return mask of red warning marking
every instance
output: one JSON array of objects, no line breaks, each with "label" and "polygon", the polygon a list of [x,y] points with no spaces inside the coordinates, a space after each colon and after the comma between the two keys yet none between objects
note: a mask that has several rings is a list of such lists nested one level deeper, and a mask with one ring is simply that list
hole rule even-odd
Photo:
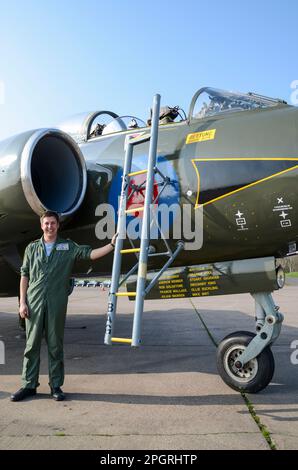
[{"label": "red warning marking", "polygon": [[[133,195],[130,197],[133,190],[131,186],[129,186],[128,193],[128,197],[129,199],[127,203],[127,210],[136,207],[142,207],[144,206],[146,187],[146,182],[140,190],[135,190]],[[146,175],[142,174],[130,178],[131,185],[141,186],[146,180]],[[157,182],[154,182],[153,190],[152,203],[158,195],[158,186]],[[143,211],[137,211],[134,213],[129,214],[135,217],[143,218]]]}]

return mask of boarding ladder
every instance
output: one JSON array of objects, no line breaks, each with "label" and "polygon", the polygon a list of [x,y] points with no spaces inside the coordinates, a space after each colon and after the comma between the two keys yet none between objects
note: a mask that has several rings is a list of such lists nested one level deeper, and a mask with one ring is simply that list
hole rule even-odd
[{"label": "boarding ladder", "polygon": [[[115,343],[125,343],[138,347],[141,343],[141,324],[145,297],[155,284],[163,273],[172,263],[184,247],[182,240],[178,242],[174,251],[171,250],[166,240],[163,236],[161,228],[158,226],[159,230],[167,248],[165,253],[153,253],[150,246],[150,227],[153,222],[158,225],[158,220],[153,218],[151,208],[156,202],[161,193],[168,184],[172,184],[169,178],[156,168],[159,117],[160,105],[160,95],[156,94],[153,101],[153,108],[151,130],[150,134],[141,135],[134,138],[127,139],[119,204],[117,230],[118,236],[116,240],[109,297],[106,328],[104,343],[108,345]],[[135,304],[133,320],[132,338],[122,338],[114,337],[114,330],[117,306],[117,299],[122,296],[135,297]],[[129,249],[123,249],[123,242],[126,232],[126,214],[131,214],[143,211],[143,220],[139,248],[133,247]],[[149,148],[148,164],[147,169],[131,172],[134,146],[150,141]],[[147,268],[148,256],[162,256],[169,258],[147,286]],[[120,280],[122,255],[135,253],[137,257],[137,262],[129,272]],[[141,189],[145,189],[145,198],[143,206],[127,210],[127,202],[134,192]],[[136,292],[127,292],[119,291],[119,287],[132,275],[136,273],[138,269]],[[130,185],[130,178],[139,174],[146,174],[146,188],[143,184],[137,187]],[[153,202],[154,174],[159,173],[163,181],[161,184],[162,188]],[[128,197],[129,186],[133,189]]]}]

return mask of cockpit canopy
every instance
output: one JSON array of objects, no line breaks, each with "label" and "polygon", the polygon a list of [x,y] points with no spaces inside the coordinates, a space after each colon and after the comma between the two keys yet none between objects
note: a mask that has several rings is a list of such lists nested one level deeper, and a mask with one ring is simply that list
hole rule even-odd
[{"label": "cockpit canopy", "polygon": [[[253,93],[243,93],[231,92],[213,88],[206,87],[198,90],[195,94],[192,99],[188,116],[188,120],[201,119],[225,113],[252,110],[271,107],[287,103],[282,100],[267,97]],[[150,118],[147,124],[142,120],[134,116],[122,116],[110,111],[97,111],[81,113],[76,115],[59,125],[58,128],[70,135],[77,143],[82,143],[101,136],[110,135],[114,133],[143,128],[150,124]],[[178,106],[173,107],[175,108],[167,107],[160,108],[160,124],[174,123],[176,117],[180,115],[181,121],[186,120],[185,112]]]},{"label": "cockpit canopy", "polygon": [[188,116],[189,120],[194,119],[198,119],[216,115],[223,113],[251,110],[262,108],[272,107],[282,103],[282,104],[286,104],[286,102],[282,100],[271,98],[256,94],[250,92],[246,94],[226,91],[218,89],[204,87],[197,91],[192,99]]},{"label": "cockpit canopy", "polygon": [[138,118],[133,116],[120,116],[113,112],[109,111],[98,111],[94,112],[87,112],[78,114],[72,117],[68,120],[60,124],[58,128],[70,135],[77,143],[83,143],[90,139],[101,136],[112,134],[112,133],[141,128],[146,126],[145,122]]}]

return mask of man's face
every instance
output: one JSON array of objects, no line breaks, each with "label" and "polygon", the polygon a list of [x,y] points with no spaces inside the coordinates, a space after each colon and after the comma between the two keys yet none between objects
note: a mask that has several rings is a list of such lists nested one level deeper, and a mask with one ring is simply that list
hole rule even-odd
[{"label": "man's face", "polygon": [[41,222],[41,228],[44,234],[45,236],[46,234],[49,238],[53,238],[57,235],[58,227],[59,229],[59,224],[55,218],[56,217],[44,217],[42,221]]}]

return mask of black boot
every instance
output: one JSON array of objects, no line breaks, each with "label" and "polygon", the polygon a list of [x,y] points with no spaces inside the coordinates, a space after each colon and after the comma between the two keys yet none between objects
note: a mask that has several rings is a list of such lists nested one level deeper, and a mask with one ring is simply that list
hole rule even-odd
[{"label": "black boot", "polygon": [[65,399],[65,395],[60,387],[51,387],[51,394],[54,400],[59,401],[63,401]]},{"label": "black boot", "polygon": [[11,395],[10,400],[15,402],[20,401],[28,397],[36,395],[36,388],[21,388],[15,393]]}]

